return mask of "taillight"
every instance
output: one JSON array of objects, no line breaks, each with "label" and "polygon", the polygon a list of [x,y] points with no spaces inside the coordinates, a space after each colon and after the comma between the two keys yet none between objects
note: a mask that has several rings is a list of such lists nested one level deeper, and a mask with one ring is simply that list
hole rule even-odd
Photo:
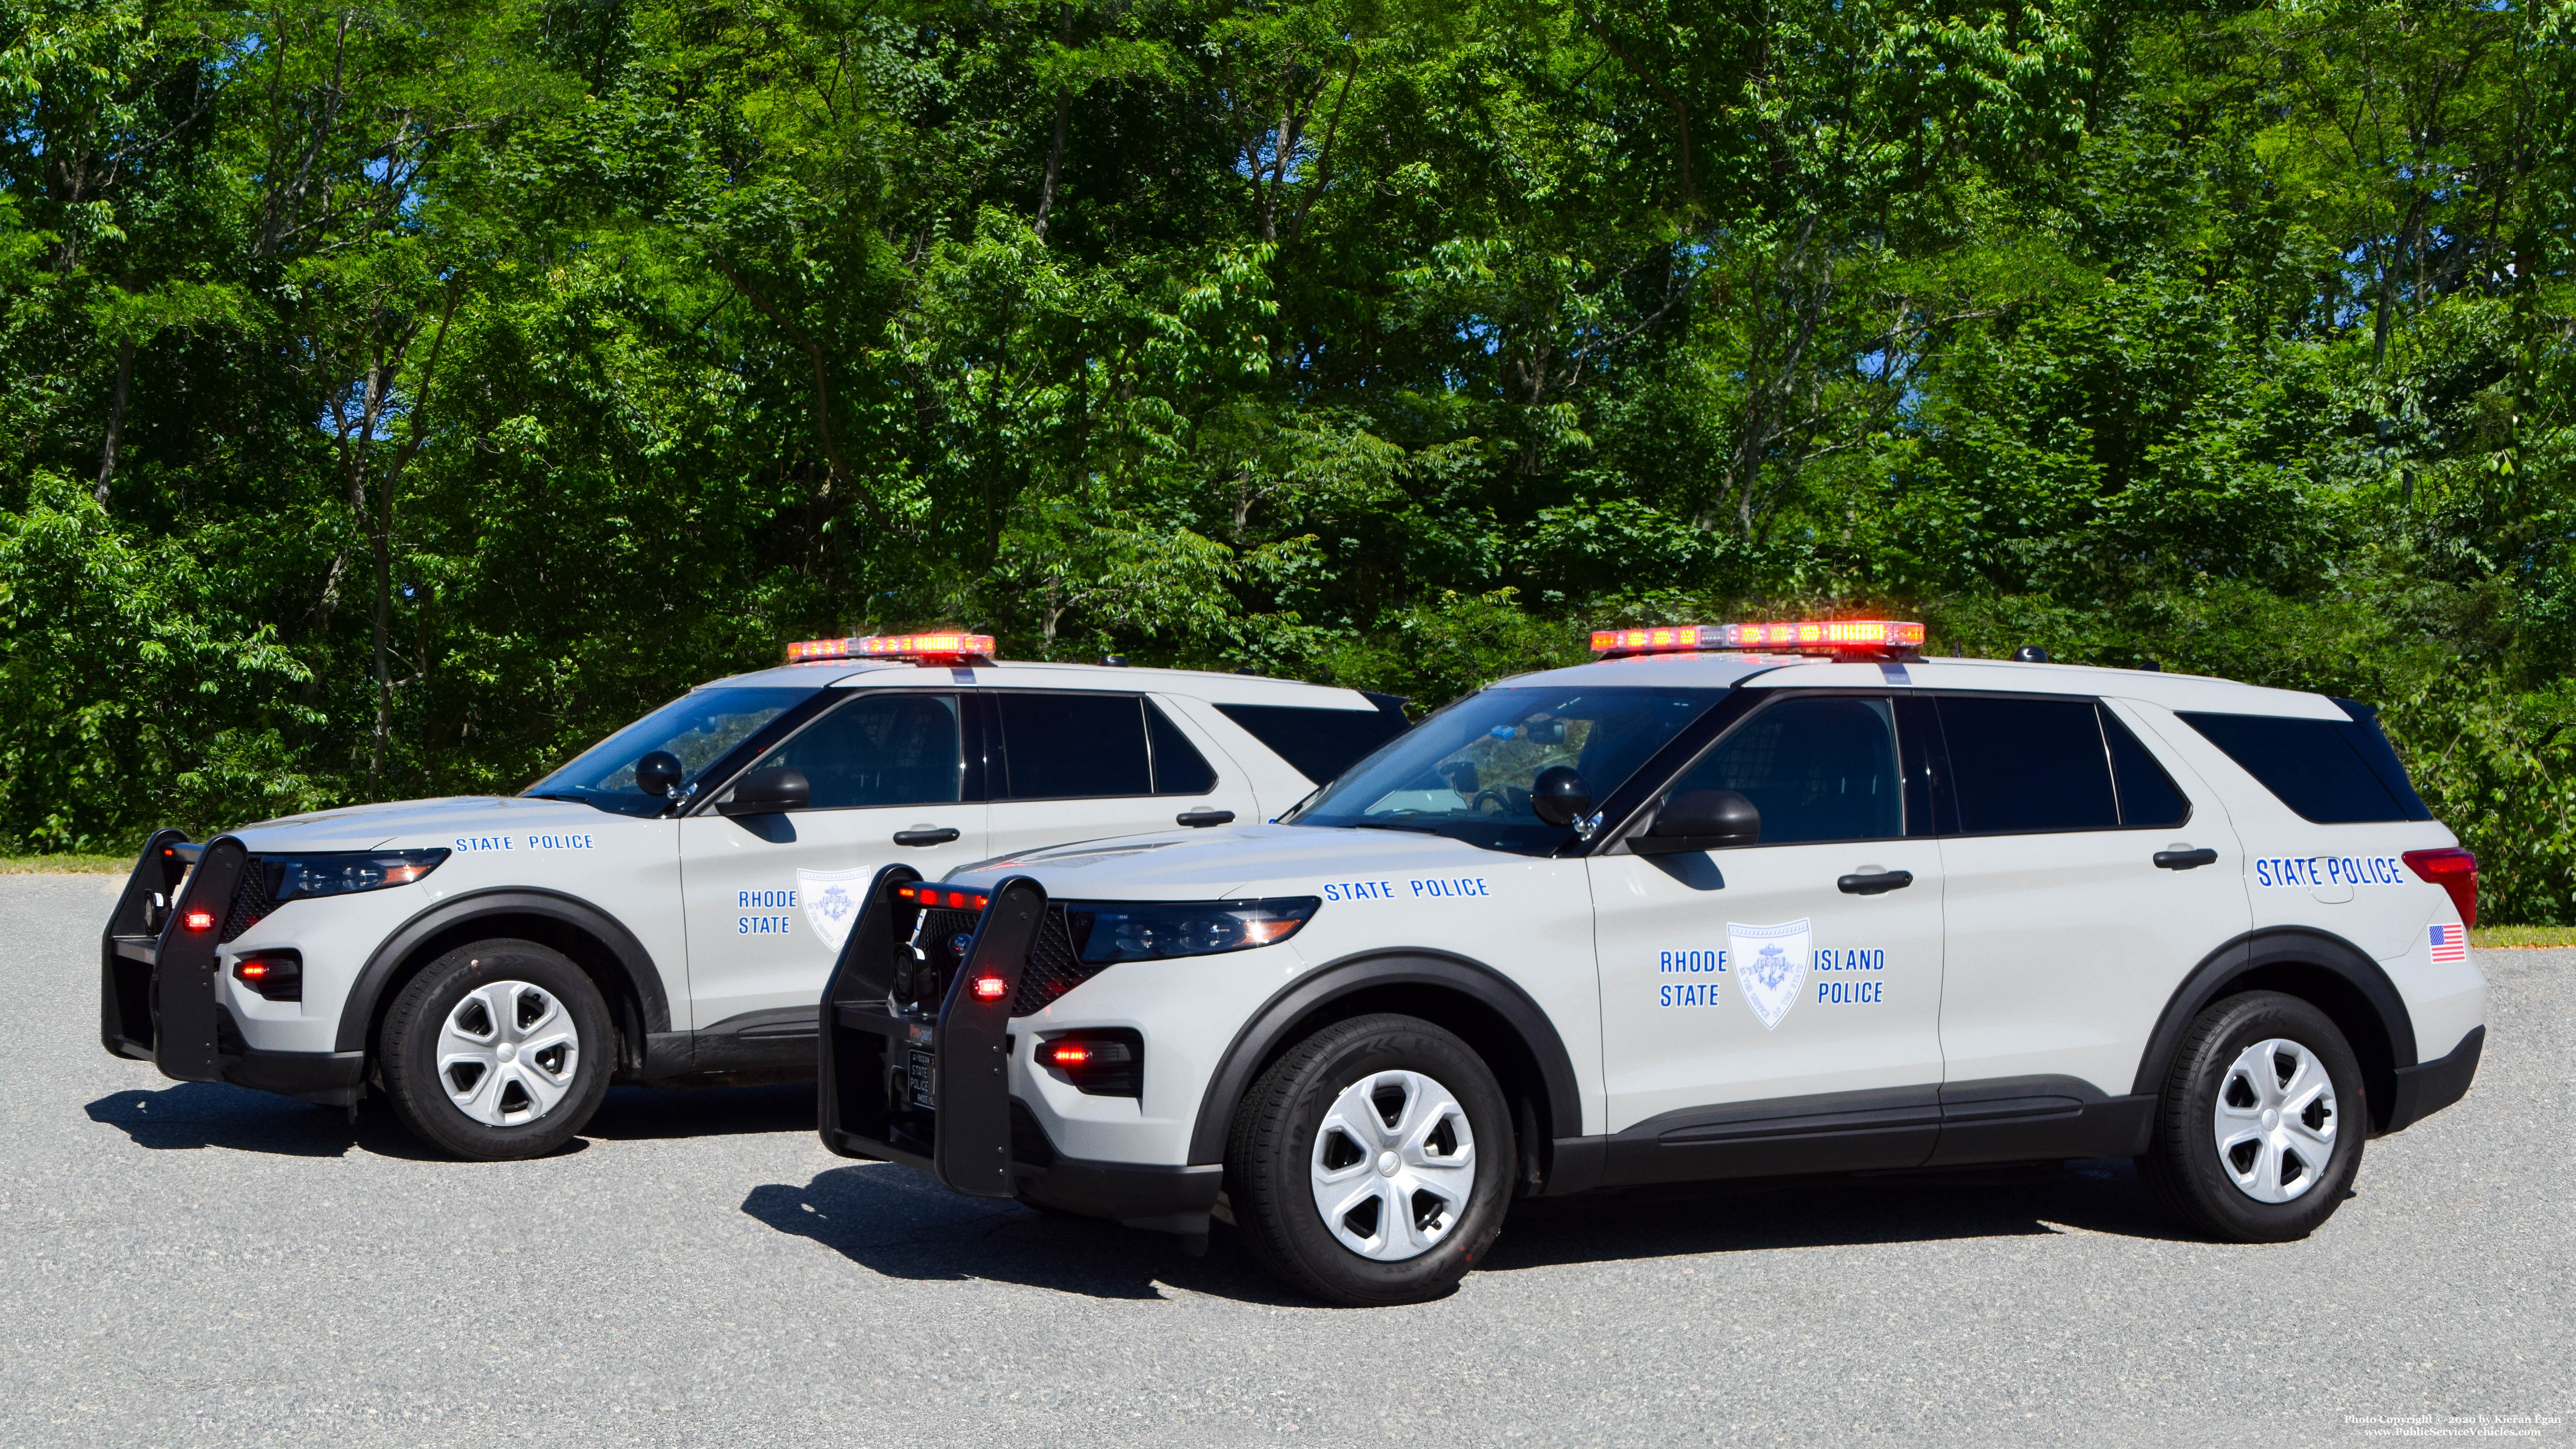
[{"label": "taillight", "polygon": [[2474,928],[2477,916],[2478,866],[2474,853],[2454,847],[2406,852],[2402,857],[2406,865],[2425,881],[2442,886],[2449,893],[2465,927]]}]

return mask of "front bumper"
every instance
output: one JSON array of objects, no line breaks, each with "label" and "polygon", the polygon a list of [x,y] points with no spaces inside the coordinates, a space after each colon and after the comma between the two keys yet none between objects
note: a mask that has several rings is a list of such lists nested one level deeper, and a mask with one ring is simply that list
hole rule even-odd
[{"label": "front bumper", "polygon": [[1222,1182],[1222,1166],[1110,1162],[1063,1156],[1030,1109],[1010,1094],[1011,1011],[1047,906],[1043,888],[1024,876],[996,884],[959,969],[934,1011],[896,1004],[895,952],[907,950],[918,909],[896,899],[894,888],[921,878],[906,866],[888,866],[874,880],[824,992],[818,1111],[821,1140],[836,1155],[893,1161],[931,1174],[954,1191],[978,1197],[1021,1197],[1050,1207],[1189,1237],[1204,1237]]}]

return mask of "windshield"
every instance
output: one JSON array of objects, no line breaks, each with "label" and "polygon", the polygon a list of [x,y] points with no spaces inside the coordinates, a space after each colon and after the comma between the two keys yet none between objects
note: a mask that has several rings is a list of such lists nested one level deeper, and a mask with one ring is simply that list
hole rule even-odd
[{"label": "windshield", "polygon": [[625,727],[528,789],[530,796],[587,799],[601,795],[641,795],[634,776],[637,760],[655,750],[669,751],[681,761],[683,790],[759,729],[814,693],[808,688],[718,688],[695,690]]},{"label": "windshield", "polygon": [[1449,836],[1481,847],[1527,854],[1547,854],[1570,837],[1567,827],[1547,825],[1531,809],[1530,789],[1537,774],[1554,766],[1571,766],[1583,777],[1596,803],[1602,801],[1677,733],[1722,698],[1726,691],[1637,688],[1506,688],[1481,691],[1435,714],[1342,776],[1288,822],[1311,826],[1411,829]]}]

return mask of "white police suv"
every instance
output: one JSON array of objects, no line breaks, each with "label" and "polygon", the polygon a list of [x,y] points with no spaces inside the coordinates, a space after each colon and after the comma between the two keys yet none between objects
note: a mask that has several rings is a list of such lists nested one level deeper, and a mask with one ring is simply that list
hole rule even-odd
[{"label": "white police suv", "polygon": [[1141,668],[993,662],[990,637],[952,634],[814,641],[789,646],[789,665],[711,682],[639,720],[516,797],[447,798],[333,810],[241,827],[199,846],[171,829],[150,838],[101,943],[103,1044],[181,1080],[222,1080],[339,1105],[378,1089],[423,1140],[470,1158],[520,1157],[550,1150],[581,1128],[612,1079],[650,1083],[810,1078],[816,1063],[815,1000],[874,874],[896,858],[936,871],[987,856],[1081,839],[1274,815],[1406,726],[1396,700],[1285,680]]},{"label": "white police suv", "polygon": [[2170,673],[1919,658],[1919,624],[1857,622],[1636,630],[1595,636],[1604,661],[1512,679],[1457,702],[1377,750],[1282,820],[1010,854],[930,882],[903,864],[880,873],[826,992],[821,1135],[832,1150],[926,1168],[957,1192],[1022,1200],[1196,1237],[1229,1220],[1273,1270],[1327,1300],[1410,1301],[1447,1289],[1494,1240],[1509,1199],[1653,1182],[2133,1155],[2157,1199],[2196,1230],[2238,1242],[2298,1238],[2335,1211],[2370,1135],[2403,1128],[2465,1093],[2481,1052],[2484,981],[2466,954],[2477,864],[2420,802],[2366,706]]}]

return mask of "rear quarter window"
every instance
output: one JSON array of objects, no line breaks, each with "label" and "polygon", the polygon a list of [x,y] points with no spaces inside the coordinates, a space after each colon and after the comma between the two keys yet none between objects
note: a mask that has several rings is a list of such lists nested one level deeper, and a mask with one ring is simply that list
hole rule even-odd
[{"label": "rear quarter window", "polygon": [[2180,713],[2179,717],[2211,742],[2302,818],[2319,824],[2374,823],[2431,819],[2431,815],[2412,789],[2375,723],[2366,718],[2335,720],[2212,713]]},{"label": "rear quarter window", "polygon": [[1319,784],[1329,782],[1392,738],[1409,728],[1400,711],[1383,706],[1368,711],[1292,706],[1217,704],[1216,709],[1311,781]]}]

